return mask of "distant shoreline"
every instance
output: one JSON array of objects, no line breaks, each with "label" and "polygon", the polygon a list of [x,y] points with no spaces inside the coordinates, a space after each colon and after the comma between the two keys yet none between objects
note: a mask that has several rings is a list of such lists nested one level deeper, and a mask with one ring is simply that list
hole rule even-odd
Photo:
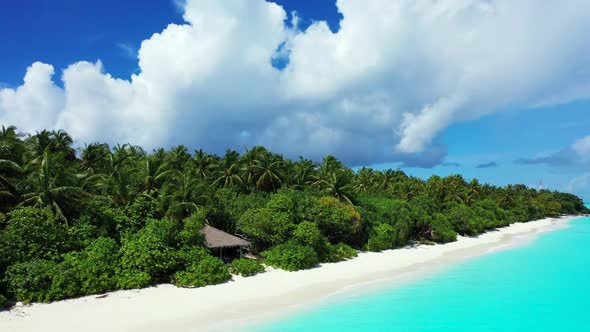
[{"label": "distant shoreline", "polygon": [[344,262],[323,264],[317,268],[295,272],[273,270],[250,278],[234,277],[233,281],[224,284],[192,289],[182,289],[168,284],[139,290],[120,291],[45,304],[36,304],[15,308],[10,311],[0,312],[0,330],[16,332],[27,331],[55,331],[68,332],[91,331],[140,331],[144,332],[169,331],[173,332],[192,331],[232,331],[288,314],[317,303],[326,301],[336,294],[348,294],[360,291],[366,292],[369,287],[393,286],[433,272],[457,262],[501,249],[513,247],[536,238],[538,234],[566,227],[567,222],[579,216],[571,216],[560,218],[550,218],[524,223],[518,223],[474,237],[459,237],[457,242],[433,245],[420,245],[376,253],[364,252],[354,259]]}]

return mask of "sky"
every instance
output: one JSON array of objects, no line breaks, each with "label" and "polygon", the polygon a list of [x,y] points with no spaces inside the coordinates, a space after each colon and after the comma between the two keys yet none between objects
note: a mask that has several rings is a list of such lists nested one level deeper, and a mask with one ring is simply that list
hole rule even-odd
[{"label": "sky", "polygon": [[81,147],[85,142],[132,143],[148,148],[181,144],[214,152],[263,145],[294,159],[301,155],[317,160],[331,153],[352,167],[399,168],[415,176],[459,174],[495,184],[519,183],[572,192],[590,201],[590,12],[590,2],[583,0],[556,2],[497,0],[277,0],[271,3],[263,0],[87,0],[20,0],[0,3],[0,125],[14,125],[24,132],[58,128],[67,130]]}]

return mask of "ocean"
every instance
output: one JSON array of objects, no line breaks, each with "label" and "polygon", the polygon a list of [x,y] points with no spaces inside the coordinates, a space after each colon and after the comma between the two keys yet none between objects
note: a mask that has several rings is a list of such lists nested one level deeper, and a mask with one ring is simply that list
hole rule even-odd
[{"label": "ocean", "polygon": [[522,246],[495,252],[462,262],[447,268],[440,272],[404,285],[362,295],[344,297],[283,319],[277,320],[256,328],[251,332],[314,332],[341,332],[352,331],[375,332],[379,331],[412,332],[440,331],[459,332],[501,331],[505,332],[590,331],[590,218],[579,218],[570,222],[567,228],[543,234],[533,241]]}]

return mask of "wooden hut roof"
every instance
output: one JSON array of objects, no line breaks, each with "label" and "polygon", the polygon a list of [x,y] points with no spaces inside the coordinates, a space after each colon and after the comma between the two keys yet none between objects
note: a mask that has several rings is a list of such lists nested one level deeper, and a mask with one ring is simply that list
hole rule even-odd
[{"label": "wooden hut roof", "polygon": [[205,225],[201,232],[205,237],[206,246],[209,248],[220,248],[241,247],[245,247],[250,246],[250,242],[243,239],[208,225]]}]

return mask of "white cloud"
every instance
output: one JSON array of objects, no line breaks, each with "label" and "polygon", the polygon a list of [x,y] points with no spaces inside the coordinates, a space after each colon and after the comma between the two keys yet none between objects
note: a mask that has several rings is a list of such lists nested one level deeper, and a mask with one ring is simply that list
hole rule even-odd
[{"label": "white cloud", "polygon": [[[497,0],[338,0],[337,5],[343,16],[338,33],[332,33],[325,22],[316,22],[303,32],[285,27],[286,14],[280,6],[260,0],[190,0],[177,2],[184,10],[185,25],[171,24],[142,43],[138,53],[140,71],[128,80],[115,79],[103,71],[101,63],[80,62],[70,65],[63,73],[64,89],[52,83],[53,67],[38,62],[28,69],[24,84],[16,89],[0,89],[0,122],[16,125],[25,130],[60,127],[69,131],[80,141],[103,140],[113,143],[128,141],[148,147],[171,144],[201,146],[218,152],[229,146],[234,148],[263,143],[290,156],[302,155],[316,157],[331,152],[351,163],[367,163],[398,160],[418,165],[429,165],[441,161],[446,151],[437,141],[437,136],[452,123],[474,119],[499,110],[508,105],[525,107],[566,102],[590,97],[590,44],[586,42],[590,27],[590,3],[583,0],[556,2]],[[289,63],[283,72],[272,68],[271,58],[289,54]],[[283,49],[277,54],[278,46],[284,43]]]},{"label": "white cloud", "polygon": [[22,85],[15,89],[4,88],[0,90],[0,123],[14,125],[18,126],[20,130],[27,131],[33,131],[41,127],[53,127],[58,115],[64,108],[64,91],[55,85],[51,80],[54,70],[53,66],[36,62],[28,68]]},{"label": "white cloud", "polygon": [[553,166],[558,166],[570,168],[587,170],[590,165],[590,134],[577,140],[572,144],[558,151],[543,155],[531,158],[523,158],[516,161],[517,163],[528,164],[545,164]]},{"label": "white cloud", "polygon": [[590,193],[590,173],[586,172],[579,176],[575,177],[569,181],[566,187],[566,191],[574,194],[579,195],[582,197],[588,198]]},{"label": "white cloud", "polygon": [[578,140],[572,145],[572,149],[576,152],[579,158],[583,160],[590,160],[590,135],[588,135]]}]

